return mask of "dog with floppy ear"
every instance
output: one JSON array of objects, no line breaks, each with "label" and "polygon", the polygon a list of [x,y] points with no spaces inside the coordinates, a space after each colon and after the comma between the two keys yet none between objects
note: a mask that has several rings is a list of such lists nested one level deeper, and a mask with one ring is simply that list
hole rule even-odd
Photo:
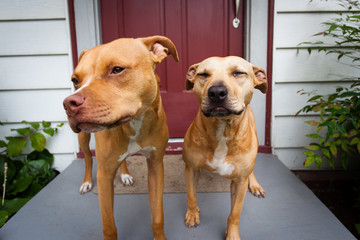
[{"label": "dog with floppy ear", "polygon": [[114,195],[113,182],[117,169],[124,164],[127,157],[136,153],[143,154],[146,158],[148,169],[148,189],[154,239],[161,240],[166,239],[164,232],[163,196],[164,173],[163,158],[169,135],[165,113],[161,101],[159,86],[160,79],[155,71],[156,65],[171,54],[177,62],[178,60],[177,50],[169,38],[161,36],[134,39],[130,38],[122,38],[106,44],[101,45],[86,51],[82,55],[78,65],[72,74],[72,81],[76,90],[74,94],[64,99],[64,105],[70,126],[74,132],[79,133],[83,137],[84,145],[88,144],[88,133],[95,132],[96,152],[98,165],[97,172],[98,193],[103,229],[104,240],[117,239],[117,233],[113,213]]},{"label": "dog with floppy ear", "polygon": [[231,212],[227,223],[226,240],[240,240],[239,227],[240,214],[247,189],[254,195],[258,197],[265,197],[265,192],[258,182],[253,172],[258,149],[258,142],[253,111],[249,105],[255,88],[263,93],[267,92],[267,82],[265,70],[255,66],[239,57],[230,56],[225,58],[215,57],[206,59],[200,63],[192,65],[189,69],[186,78],[186,90],[193,89],[200,105],[197,115],[188,129],[184,139],[183,156],[186,165],[185,170],[187,185],[187,211],[185,217],[185,223],[187,227],[194,227],[200,224],[200,209],[197,203],[196,192],[196,184],[200,170],[205,169],[219,174],[231,180]]}]

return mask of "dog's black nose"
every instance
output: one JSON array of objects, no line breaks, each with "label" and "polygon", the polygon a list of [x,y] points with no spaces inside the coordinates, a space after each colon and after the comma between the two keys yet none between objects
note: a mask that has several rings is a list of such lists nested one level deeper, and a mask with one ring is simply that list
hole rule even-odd
[{"label": "dog's black nose", "polygon": [[226,98],[228,94],[227,88],[225,86],[221,85],[219,86],[213,86],[208,89],[208,96],[212,102],[216,103],[220,103],[224,101]]}]

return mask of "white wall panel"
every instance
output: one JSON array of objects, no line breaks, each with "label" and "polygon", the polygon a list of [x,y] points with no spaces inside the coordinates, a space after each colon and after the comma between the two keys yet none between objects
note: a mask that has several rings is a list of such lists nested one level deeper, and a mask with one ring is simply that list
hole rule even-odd
[{"label": "white wall panel", "polygon": [[304,83],[282,84],[275,84],[273,91],[273,116],[282,116],[295,115],[301,108],[305,106],[307,101],[310,97],[306,95],[301,95],[297,93],[297,91],[303,89],[308,92],[313,92],[317,94],[327,94],[336,90],[336,87],[340,86],[344,87],[349,86],[349,83],[344,83],[339,82],[335,83]]},{"label": "white wall panel", "polygon": [[0,89],[2,90],[6,89],[10,90],[21,89],[39,89],[62,88],[71,88],[70,80],[71,76],[70,69],[65,66],[70,66],[68,54],[61,56],[32,56],[10,57],[0,57]]},{"label": "white wall panel", "polygon": [[343,10],[343,8],[339,5],[339,1],[335,0],[326,0],[328,1],[320,0],[316,0],[312,1],[308,0],[276,0],[275,3],[277,7],[277,12],[287,12],[292,11],[290,12],[310,11],[308,12],[325,11],[323,10],[330,11]]},{"label": "white wall panel", "polygon": [[300,50],[298,54],[295,49],[282,49],[276,51],[276,55],[274,57],[274,79],[277,83],[284,82],[311,82],[320,81],[318,82],[327,81],[338,81],[342,79],[354,79],[360,76],[360,69],[350,65],[350,60],[346,62],[341,62],[337,61],[337,55],[331,54],[327,55],[323,52],[319,53],[317,51],[313,51],[310,56],[307,50]]},{"label": "white wall panel", "polygon": [[[312,142],[316,142],[316,140],[306,137],[307,134],[316,133],[316,127],[310,125],[305,123],[305,121],[314,120],[319,120],[319,117],[311,116],[300,116],[296,117],[276,117],[274,124],[274,130],[273,147],[278,148],[296,148],[308,146]],[[324,130],[319,133],[321,135],[325,135]]]},{"label": "white wall panel", "polygon": [[276,19],[277,17],[274,38],[274,44],[275,48],[292,48],[303,42],[307,42],[310,41],[315,42],[321,40],[327,45],[331,45],[335,42],[330,39],[325,39],[319,36],[313,37],[314,34],[322,31],[327,28],[320,24],[332,17],[336,17],[337,15],[333,13],[329,13],[325,14],[321,13],[316,14],[300,13],[295,14],[291,13],[285,13],[283,14],[277,14]]},{"label": "white wall panel", "polygon": [[0,22],[0,47],[0,55],[24,55],[47,54],[64,54],[69,53],[68,44],[68,36],[69,38],[66,22],[62,20],[56,20],[54,21],[22,21],[4,22]]},{"label": "white wall panel", "polygon": [[65,0],[1,0],[0,3],[0,20],[12,20],[17,19],[15,20],[26,19],[46,19],[61,18],[65,19]]},{"label": "white wall panel", "polygon": [[66,121],[66,116],[65,112],[63,108],[63,101],[71,92],[71,90],[36,90],[32,91],[6,91],[0,92],[0,114],[1,112],[0,119],[1,122],[21,122],[22,120],[33,121],[40,121],[44,120],[49,121]]}]

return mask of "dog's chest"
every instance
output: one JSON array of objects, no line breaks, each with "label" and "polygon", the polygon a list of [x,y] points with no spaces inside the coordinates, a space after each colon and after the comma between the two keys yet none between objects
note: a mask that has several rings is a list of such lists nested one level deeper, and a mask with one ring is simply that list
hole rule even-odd
[{"label": "dog's chest", "polygon": [[228,153],[227,139],[224,134],[225,132],[226,123],[222,121],[219,121],[218,126],[218,128],[216,133],[216,137],[218,141],[218,143],[213,154],[213,158],[211,162],[207,158],[206,164],[211,168],[217,173],[224,176],[225,175],[231,175],[234,169],[234,165],[230,163],[226,162],[226,157]]},{"label": "dog's chest", "polygon": [[120,155],[119,160],[120,161],[122,161],[126,159],[126,157],[130,156],[136,153],[137,153],[141,154],[147,158],[151,157],[150,156],[150,153],[155,150],[155,147],[150,146],[144,147],[143,148],[137,143],[137,139],[140,133],[140,132],[142,125],[143,118],[138,119],[140,120],[133,120],[130,122],[130,126],[132,127],[135,132],[135,135],[129,137],[129,141],[126,152]]}]

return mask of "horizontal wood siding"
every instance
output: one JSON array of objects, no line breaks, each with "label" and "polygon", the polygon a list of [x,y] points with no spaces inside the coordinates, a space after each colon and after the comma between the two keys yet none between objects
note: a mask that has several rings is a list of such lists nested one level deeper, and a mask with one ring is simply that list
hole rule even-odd
[{"label": "horizontal wood siding", "polygon": [[[0,139],[13,134],[9,129],[23,127],[22,120],[40,122],[44,120],[52,122],[54,126],[67,120],[62,104],[63,99],[72,92],[70,77],[72,66],[67,1],[63,0],[1,0],[0,5],[0,74],[1,78],[0,85],[0,121],[4,123],[0,128]],[[77,147],[76,137],[67,124],[62,127],[54,138],[48,138],[48,149],[55,154],[55,160],[54,167],[61,171],[74,160]],[[25,151],[31,151],[28,146]]]},{"label": "horizontal wood siding", "polygon": [[[316,0],[312,1],[304,0],[275,0],[273,64],[273,95],[272,118],[272,145],[274,154],[278,155],[281,161],[291,169],[304,169],[303,164],[306,156],[302,154],[304,147],[312,141],[304,135],[315,132],[314,128],[305,123],[305,121],[318,119],[317,115],[304,114],[294,118],[295,113],[305,105],[309,97],[297,94],[297,91],[302,89],[323,94],[331,93],[338,86],[349,86],[349,80],[360,74],[359,70],[343,63],[337,62],[337,56],[327,55],[313,51],[310,56],[305,48],[298,52],[297,47],[301,42],[310,41],[325,40],[319,37],[313,37],[312,35],[325,29],[321,23],[337,16],[336,11],[344,9],[338,5],[338,1],[324,1]],[[324,41],[326,45],[332,45],[334,40],[328,39]],[[323,168],[329,168],[326,164]]]}]

